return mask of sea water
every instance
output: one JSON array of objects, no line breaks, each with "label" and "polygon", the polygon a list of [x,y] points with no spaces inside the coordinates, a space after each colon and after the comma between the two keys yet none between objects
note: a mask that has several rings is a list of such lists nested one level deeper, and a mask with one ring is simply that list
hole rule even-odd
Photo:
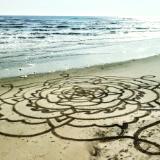
[{"label": "sea water", "polygon": [[71,17],[39,16],[0,16],[0,77],[19,76],[20,75],[47,72],[61,70],[65,70],[71,68],[78,68],[101,64],[119,62],[146,57],[152,56],[160,53],[160,21],[141,20],[129,18],[107,17]]}]

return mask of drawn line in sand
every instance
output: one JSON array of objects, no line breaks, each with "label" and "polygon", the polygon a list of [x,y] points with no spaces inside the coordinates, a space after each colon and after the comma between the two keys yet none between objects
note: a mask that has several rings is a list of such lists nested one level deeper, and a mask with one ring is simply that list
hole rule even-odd
[{"label": "drawn line in sand", "polygon": [[156,120],[152,120],[145,124],[135,128],[135,132],[132,136],[128,135],[126,131],[134,124],[138,124],[147,117],[151,118],[151,114],[156,113],[160,111],[160,83],[154,80],[155,76],[143,76],[139,78],[120,77],[112,76],[105,76],[101,77],[97,76],[86,77],[81,76],[73,77],[60,75],[62,76],[59,78],[51,79],[41,83],[31,83],[26,85],[16,86],[12,84],[8,84],[2,85],[3,91],[0,96],[0,134],[2,135],[14,137],[31,137],[41,135],[50,132],[57,137],[69,140],[80,141],[89,141],[102,140],[107,142],[107,140],[115,140],[128,138],[133,140],[133,143],[136,149],[146,154],[153,155],[160,155],[160,144],[159,144],[150,140],[149,136],[144,138],[144,136],[152,130],[152,138],[160,133],[157,131],[160,126],[160,119],[157,115]]}]

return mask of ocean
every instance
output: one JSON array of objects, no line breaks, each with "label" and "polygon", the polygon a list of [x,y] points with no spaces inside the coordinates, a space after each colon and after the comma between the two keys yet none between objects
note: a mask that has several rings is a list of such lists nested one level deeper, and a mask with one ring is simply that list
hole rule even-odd
[{"label": "ocean", "polygon": [[72,16],[68,17],[62,16],[63,17],[55,16],[0,16],[0,77],[6,77],[15,76],[38,73],[51,72],[59,70],[64,70],[72,68],[79,68],[108,63],[122,62],[133,59],[137,59],[156,55],[160,53],[160,21],[151,21],[128,18],[106,17],[76,17]]}]

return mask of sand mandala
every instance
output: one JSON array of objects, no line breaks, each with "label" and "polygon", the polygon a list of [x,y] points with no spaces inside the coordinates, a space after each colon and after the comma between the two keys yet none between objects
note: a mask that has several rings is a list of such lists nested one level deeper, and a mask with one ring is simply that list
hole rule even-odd
[{"label": "sand mandala", "polygon": [[[94,77],[77,77],[64,76],[55,79],[51,79],[41,83],[32,83],[25,85],[16,86],[9,84],[2,85],[3,91],[0,96],[0,134],[5,136],[18,137],[31,137],[45,134],[49,132],[58,137],[64,139],[78,141],[89,141],[102,140],[107,142],[108,140],[131,139],[133,142],[134,146],[137,150],[146,154],[155,155],[160,155],[160,139],[155,141],[156,138],[160,138],[160,115],[157,114],[160,110],[160,83],[154,80],[155,76],[145,76],[138,78],[116,77],[105,76],[101,77],[96,76]],[[131,125],[138,125],[141,123],[140,127],[132,129],[135,132],[128,136],[127,131]],[[151,117],[152,113],[155,113],[156,117],[144,124],[140,122],[147,117]],[[150,136],[147,134],[152,133]]]}]

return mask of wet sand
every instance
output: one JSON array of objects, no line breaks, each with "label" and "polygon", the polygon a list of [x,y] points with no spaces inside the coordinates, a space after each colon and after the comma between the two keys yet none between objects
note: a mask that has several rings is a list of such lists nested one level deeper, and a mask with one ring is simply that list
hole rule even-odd
[{"label": "wet sand", "polygon": [[134,61],[134,60],[123,63],[117,63],[110,65],[102,65],[81,69],[73,69],[63,72],[59,72],[44,74],[30,75],[24,78],[20,77],[0,79],[0,86],[0,159],[3,160],[57,160],[138,160],[159,160],[160,156],[160,100],[160,71],[159,67],[160,61],[160,55],[148,58]]}]

